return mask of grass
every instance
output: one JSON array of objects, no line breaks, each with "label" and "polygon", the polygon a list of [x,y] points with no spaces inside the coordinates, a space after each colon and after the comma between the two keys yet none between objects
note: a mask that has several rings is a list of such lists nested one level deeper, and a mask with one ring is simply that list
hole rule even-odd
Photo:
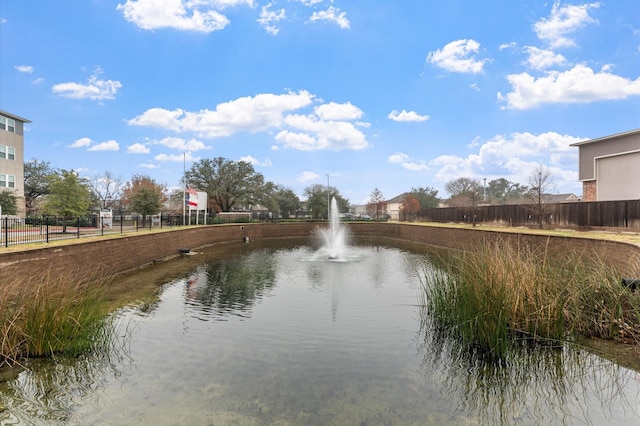
[{"label": "grass", "polygon": [[0,366],[19,364],[24,358],[51,356],[56,354],[77,355],[86,351],[93,350],[109,342],[111,330],[108,321],[108,307],[104,299],[105,278],[95,273],[69,273],[63,276],[52,276],[48,270],[32,270],[1,277],[0,284],[2,290],[0,294]]},{"label": "grass", "polygon": [[[469,251],[440,256],[436,262],[437,267],[425,272],[423,283],[425,308],[435,327],[446,331],[470,346],[502,358],[513,343],[522,340],[553,344],[583,337],[595,337],[640,345],[640,292],[634,292],[621,286],[621,278],[632,271],[621,271],[605,264],[602,260],[584,253],[568,253],[564,256],[551,256],[545,248],[533,248],[529,246],[509,246],[504,242],[484,243]],[[630,265],[636,272],[639,265]]]}]

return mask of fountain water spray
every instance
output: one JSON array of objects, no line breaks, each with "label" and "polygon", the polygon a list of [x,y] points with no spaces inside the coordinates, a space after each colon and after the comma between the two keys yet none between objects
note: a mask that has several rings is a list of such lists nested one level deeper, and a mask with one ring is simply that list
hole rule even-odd
[{"label": "fountain water spray", "polygon": [[331,201],[329,212],[329,228],[325,229],[320,232],[324,243],[319,253],[326,255],[328,259],[334,260],[337,259],[344,259],[347,243],[347,232],[340,222],[339,214],[335,197]]}]

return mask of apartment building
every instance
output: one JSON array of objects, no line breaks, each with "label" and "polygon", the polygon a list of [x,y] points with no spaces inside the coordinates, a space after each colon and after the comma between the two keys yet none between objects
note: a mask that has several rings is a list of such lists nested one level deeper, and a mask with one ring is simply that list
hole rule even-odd
[{"label": "apartment building", "polygon": [[5,191],[9,190],[14,192],[17,198],[18,210],[20,216],[24,216],[25,212],[24,183],[24,123],[30,123],[29,120],[7,112],[0,110],[0,190]]}]

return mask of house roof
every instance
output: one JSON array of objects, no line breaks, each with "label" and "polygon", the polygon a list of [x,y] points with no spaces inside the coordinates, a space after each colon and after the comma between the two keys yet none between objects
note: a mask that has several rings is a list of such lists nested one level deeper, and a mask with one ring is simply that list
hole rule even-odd
[{"label": "house roof", "polygon": [[385,201],[388,203],[401,203],[403,202],[405,197],[409,194],[409,192],[405,192],[392,198],[388,200]]},{"label": "house roof", "polygon": [[612,135],[607,136],[598,138],[570,144],[570,146],[580,146],[604,141],[618,138],[629,135],[640,134],[640,129],[636,129],[629,131],[623,132]]},{"label": "house roof", "polygon": [[31,123],[31,121],[27,119],[21,117],[7,112],[2,110],[0,110],[0,114],[18,121],[20,121],[24,123]]}]

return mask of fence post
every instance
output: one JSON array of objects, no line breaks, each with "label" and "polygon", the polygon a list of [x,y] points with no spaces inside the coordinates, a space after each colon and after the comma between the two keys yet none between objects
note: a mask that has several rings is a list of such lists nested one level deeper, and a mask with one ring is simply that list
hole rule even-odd
[{"label": "fence post", "polygon": [[49,243],[49,217],[45,217],[45,222],[46,238],[46,242]]},{"label": "fence post", "polygon": [[9,243],[8,223],[8,217],[6,217],[4,218],[5,224],[4,222],[5,230],[5,247],[8,247]]},{"label": "fence post", "polygon": [[79,240],[80,236],[80,218],[79,215],[76,219],[76,229],[77,237]]},{"label": "fence post", "polygon": [[101,214],[100,218],[100,222],[101,234],[103,237],[104,233],[104,219]]}]

